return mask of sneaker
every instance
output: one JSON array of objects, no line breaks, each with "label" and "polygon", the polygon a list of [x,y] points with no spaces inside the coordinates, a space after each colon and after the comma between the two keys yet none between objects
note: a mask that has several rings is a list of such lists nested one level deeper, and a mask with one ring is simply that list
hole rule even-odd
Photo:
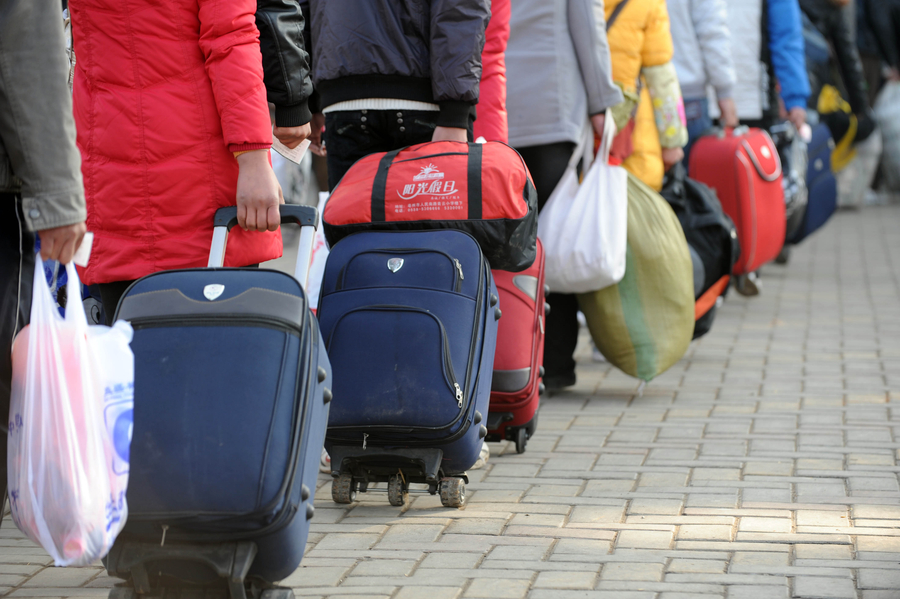
[{"label": "sneaker", "polygon": [[471,470],[484,468],[488,459],[490,455],[490,450],[488,444],[485,442],[483,442],[479,457],[475,464],[469,469],[473,469]]},{"label": "sneaker", "polygon": [[319,469],[321,473],[330,474],[332,473],[331,459],[326,450],[324,448],[321,454],[320,465]]}]

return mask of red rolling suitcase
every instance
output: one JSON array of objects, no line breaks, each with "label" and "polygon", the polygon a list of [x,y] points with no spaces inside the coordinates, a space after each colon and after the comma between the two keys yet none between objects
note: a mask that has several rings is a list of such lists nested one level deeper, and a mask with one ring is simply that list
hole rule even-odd
[{"label": "red rolling suitcase", "polygon": [[734,268],[734,274],[741,275],[756,271],[759,267],[777,257],[783,247],[786,228],[786,217],[781,164],[776,147],[767,132],[759,129],[739,128],[700,138],[691,151],[689,168],[691,178],[704,183],[715,190],[726,214],[730,216],[736,225],[741,248],[741,255]]},{"label": "red rolling suitcase", "polygon": [[503,317],[500,321],[493,373],[489,412],[487,423],[488,433],[486,441],[510,440],[515,442],[518,454],[524,452],[527,441],[535,431],[543,371],[544,325],[546,311],[544,273],[544,250],[538,239],[536,258],[532,266],[519,273],[494,270],[493,275],[498,291]]}]

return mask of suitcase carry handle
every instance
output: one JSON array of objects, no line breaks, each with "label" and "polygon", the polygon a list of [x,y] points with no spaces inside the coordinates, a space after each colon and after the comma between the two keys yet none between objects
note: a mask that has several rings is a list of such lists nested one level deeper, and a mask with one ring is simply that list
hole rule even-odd
[{"label": "suitcase carry handle", "polygon": [[[295,267],[294,276],[305,290],[307,286],[308,275],[313,253],[313,247],[318,220],[318,213],[315,207],[283,204],[280,207],[281,224],[299,224],[301,228],[297,261]],[[229,231],[237,224],[237,206],[219,208],[215,213],[213,235],[210,252],[208,267],[213,268],[223,267],[224,263],[225,250]]]}]

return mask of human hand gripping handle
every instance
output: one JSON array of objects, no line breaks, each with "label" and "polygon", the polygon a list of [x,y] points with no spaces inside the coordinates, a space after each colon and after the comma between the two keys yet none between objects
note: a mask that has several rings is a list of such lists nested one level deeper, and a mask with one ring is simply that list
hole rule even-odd
[{"label": "human hand gripping handle", "polygon": [[253,150],[236,156],[239,166],[236,197],[238,225],[246,231],[276,231],[280,225],[279,206],[284,203],[282,191],[269,162],[268,150]]},{"label": "human hand gripping handle", "polygon": [[43,260],[55,260],[64,265],[70,263],[81,244],[86,232],[85,222],[38,231],[41,242],[41,256]]},{"label": "human hand gripping handle", "polygon": [[617,129],[609,108],[604,113],[591,116],[592,127],[596,133],[600,136],[601,142],[597,155],[597,159],[603,163],[608,164],[612,145],[617,133]]},{"label": "human hand gripping handle", "polygon": [[[309,206],[291,205],[285,205],[280,208],[279,224],[298,224],[301,228],[298,254],[294,276],[306,289],[309,268],[312,258],[312,251],[315,238],[315,232],[319,221],[317,209]],[[218,268],[223,266],[228,233],[238,222],[238,208],[233,206],[218,209],[215,214],[213,234],[208,264],[209,268]]]}]

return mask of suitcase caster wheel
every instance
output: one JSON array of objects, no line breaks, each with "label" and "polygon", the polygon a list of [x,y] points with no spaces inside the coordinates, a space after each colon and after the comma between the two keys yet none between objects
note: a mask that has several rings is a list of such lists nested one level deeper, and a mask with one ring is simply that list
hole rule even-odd
[{"label": "suitcase caster wheel", "polygon": [[358,483],[355,482],[351,473],[344,472],[332,481],[332,498],[335,503],[342,504],[350,504],[355,500]]},{"label": "suitcase caster wheel", "polygon": [[408,498],[408,486],[402,474],[398,473],[391,476],[388,481],[388,497],[390,505],[395,506],[403,506],[406,502]]},{"label": "suitcase caster wheel", "polygon": [[441,481],[440,490],[441,502],[444,507],[453,507],[458,508],[463,506],[466,500],[465,489],[465,482],[460,478],[447,478]]},{"label": "suitcase caster wheel", "polygon": [[528,436],[525,428],[519,428],[516,432],[515,444],[517,453],[520,454],[524,453],[527,445]]}]

